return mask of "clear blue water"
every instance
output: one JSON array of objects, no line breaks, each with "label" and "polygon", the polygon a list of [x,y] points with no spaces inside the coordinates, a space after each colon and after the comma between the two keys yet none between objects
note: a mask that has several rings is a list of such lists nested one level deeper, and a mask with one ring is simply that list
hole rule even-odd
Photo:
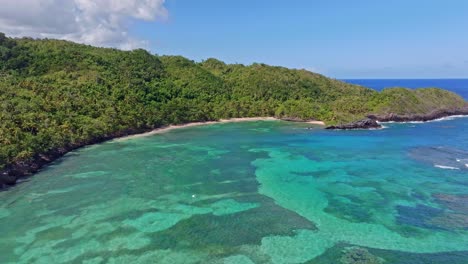
[{"label": "clear blue water", "polygon": [[355,84],[360,85],[378,90],[381,90],[385,88],[394,87],[420,88],[433,87],[441,88],[449,90],[459,94],[467,100],[468,100],[468,79],[347,79],[342,81],[344,81]]},{"label": "clear blue water", "polygon": [[328,131],[317,127],[306,129],[309,125],[277,121],[234,123],[185,128],[158,135],[109,142],[80,149],[69,154],[26,181],[0,194],[0,263],[299,263],[339,263],[343,264],[382,263],[412,264],[435,263],[468,264],[468,129],[468,118],[451,118],[427,123],[387,124],[385,129],[369,131]]}]

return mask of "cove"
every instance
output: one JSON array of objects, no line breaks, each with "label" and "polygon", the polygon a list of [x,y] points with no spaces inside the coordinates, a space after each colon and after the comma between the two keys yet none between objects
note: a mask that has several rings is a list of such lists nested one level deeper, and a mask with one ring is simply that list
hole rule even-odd
[{"label": "cove", "polygon": [[318,128],[306,129],[309,125],[276,121],[218,124],[174,130],[167,133],[125,140],[116,140],[84,148],[70,153],[25,182],[0,193],[0,263],[352,263],[352,254],[359,254],[370,263],[426,263],[430,260],[436,263],[465,263],[468,258],[468,136],[459,132],[468,129],[467,118],[420,124],[386,124],[387,129],[370,131],[327,131]]}]

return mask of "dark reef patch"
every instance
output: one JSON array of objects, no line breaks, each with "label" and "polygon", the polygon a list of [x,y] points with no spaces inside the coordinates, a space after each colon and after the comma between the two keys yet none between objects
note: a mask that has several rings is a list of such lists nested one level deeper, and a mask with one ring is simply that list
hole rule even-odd
[{"label": "dark reef patch", "polygon": [[460,170],[468,170],[468,167],[464,164],[468,164],[468,152],[463,150],[447,147],[418,147],[410,150],[408,154],[410,158],[431,166],[439,165],[440,166],[445,166],[459,169]]},{"label": "dark reef patch", "polygon": [[350,247],[345,249],[344,248],[342,257],[340,259],[340,263],[345,264],[378,264],[383,263],[383,260],[377,257],[370,253],[367,249],[359,247]]},{"label": "dark reef patch", "polygon": [[260,202],[260,207],[229,215],[215,216],[211,214],[197,215],[191,217],[178,223],[169,229],[156,233],[153,239],[155,243],[163,248],[180,248],[201,249],[214,246],[227,249],[232,251],[232,247],[247,245],[260,245],[262,238],[273,235],[289,236],[293,236],[295,230],[302,229],[316,230],[316,226],[310,221],[294,212],[278,206],[269,198],[257,196],[257,202]]},{"label": "dark reef patch", "polygon": [[[347,244],[348,243],[340,243],[329,249],[322,255],[306,263],[309,264],[320,264],[341,263],[342,258],[347,254],[350,254],[347,256],[353,256],[349,253],[353,253],[356,257],[352,259],[359,260],[363,256],[367,256],[370,261],[377,259],[383,262],[379,263],[400,264],[426,264],[430,263],[437,264],[447,263],[454,264],[466,264],[468,257],[468,251],[459,251],[435,253],[412,253],[400,251],[369,248]],[[356,250],[362,254],[356,254]]]},{"label": "dark reef patch", "polygon": [[342,197],[349,200],[349,202],[345,202],[339,199],[333,194],[329,194],[327,199],[329,201],[327,206],[324,211],[337,217],[343,219],[353,222],[371,222],[372,215],[366,208],[366,206],[363,206],[364,202],[355,197],[348,196]]},{"label": "dark reef patch", "polygon": [[461,195],[439,194],[433,195],[437,202],[447,208],[449,211],[444,212],[444,214],[434,217],[428,222],[436,226],[447,229],[468,229],[468,195]]},{"label": "dark reef patch", "polygon": [[460,195],[440,194],[436,194],[432,196],[435,198],[437,202],[445,206],[451,210],[461,213],[465,213],[468,214],[468,195]]},{"label": "dark reef patch", "polygon": [[397,206],[398,215],[397,218],[397,222],[400,224],[413,226],[425,228],[438,228],[435,226],[430,224],[430,220],[443,214],[443,210],[419,204],[415,207],[405,206]]}]

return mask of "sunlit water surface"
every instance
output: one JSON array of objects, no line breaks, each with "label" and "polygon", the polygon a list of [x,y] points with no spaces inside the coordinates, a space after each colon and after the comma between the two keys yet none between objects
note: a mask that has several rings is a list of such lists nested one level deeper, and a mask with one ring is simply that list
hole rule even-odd
[{"label": "sunlit water surface", "polygon": [[69,154],[22,184],[0,193],[0,263],[326,263],[468,263],[468,133],[468,118],[426,123],[386,124],[387,129],[368,131],[328,131],[318,128],[306,129],[308,125],[274,121],[222,124],[176,130],[163,134],[124,140],[117,140],[81,149]]}]

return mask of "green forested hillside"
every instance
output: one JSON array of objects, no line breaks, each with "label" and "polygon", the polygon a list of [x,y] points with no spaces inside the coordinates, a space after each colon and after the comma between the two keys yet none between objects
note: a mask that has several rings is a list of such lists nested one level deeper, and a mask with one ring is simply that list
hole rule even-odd
[{"label": "green forested hillside", "polygon": [[37,159],[40,154],[56,149],[66,149],[87,144],[101,138],[141,131],[170,124],[176,124],[194,121],[216,120],[222,118],[264,116],[288,117],[322,120],[330,124],[357,120],[370,113],[422,113],[438,109],[465,106],[465,101],[453,93],[437,89],[408,90],[403,88],[386,90],[380,93],[363,87],[348,84],[303,70],[296,70],[259,64],[247,66],[238,64],[228,65],[213,58],[199,63],[177,56],[155,56],[143,50],[125,51],[106,48],[99,48],[58,40],[10,39],[0,33],[0,169],[7,165]]}]

